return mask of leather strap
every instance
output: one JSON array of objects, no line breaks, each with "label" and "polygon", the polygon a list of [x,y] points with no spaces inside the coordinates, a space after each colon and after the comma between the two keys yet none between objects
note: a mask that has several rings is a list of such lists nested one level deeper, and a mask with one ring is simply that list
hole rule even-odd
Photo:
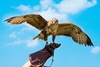
[{"label": "leather strap", "polygon": [[51,67],[53,63],[54,59],[54,55],[53,54],[52,59],[50,66],[41,66],[44,67]]}]

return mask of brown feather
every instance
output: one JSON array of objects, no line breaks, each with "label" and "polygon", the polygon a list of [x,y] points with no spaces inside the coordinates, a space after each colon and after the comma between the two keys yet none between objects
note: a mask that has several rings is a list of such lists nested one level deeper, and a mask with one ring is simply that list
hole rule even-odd
[{"label": "brown feather", "polygon": [[[56,36],[62,36],[60,35],[64,36],[68,36],[73,38],[72,39],[76,42],[80,44],[84,44],[86,47],[86,45],[89,46],[93,46],[93,42],[92,44],[91,40],[88,35],[83,32],[79,27],[71,23],[66,23],[58,24],[58,20],[55,18],[51,19],[50,21],[46,21],[41,15],[35,14],[27,14],[29,15],[18,16],[12,17],[6,20],[4,20],[12,24],[20,24],[26,22],[31,25],[35,27],[40,30],[42,30],[40,34],[39,34],[34,38],[33,39],[39,38],[40,39],[47,41],[48,36],[52,35],[53,36],[52,39],[53,43],[54,41]],[[54,25],[53,23],[54,21]]]},{"label": "brown feather", "polygon": [[41,16],[37,14],[27,14],[29,15],[18,16],[12,17],[6,20],[4,20],[12,24],[20,24],[26,22],[31,25],[35,27],[40,30],[41,30],[47,25],[47,21]]},{"label": "brown feather", "polygon": [[80,44],[84,44],[86,47],[86,45],[89,46],[93,46],[93,43],[92,43],[90,38],[87,36],[89,35],[87,35],[77,26],[71,23],[62,23],[64,24],[59,24],[59,26],[56,34],[59,36],[62,36],[60,35],[64,36],[68,36],[72,37],[72,39],[76,42]]}]

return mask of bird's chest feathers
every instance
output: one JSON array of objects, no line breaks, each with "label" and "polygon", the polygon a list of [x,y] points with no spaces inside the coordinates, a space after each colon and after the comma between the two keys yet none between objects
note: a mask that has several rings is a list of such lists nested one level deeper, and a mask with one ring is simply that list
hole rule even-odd
[{"label": "bird's chest feathers", "polygon": [[58,28],[58,25],[51,25],[49,26],[48,27],[48,31],[51,33],[56,32]]},{"label": "bird's chest feathers", "polygon": [[58,28],[58,25],[56,24],[48,26],[47,25],[46,30],[49,34],[50,33],[56,32]]}]

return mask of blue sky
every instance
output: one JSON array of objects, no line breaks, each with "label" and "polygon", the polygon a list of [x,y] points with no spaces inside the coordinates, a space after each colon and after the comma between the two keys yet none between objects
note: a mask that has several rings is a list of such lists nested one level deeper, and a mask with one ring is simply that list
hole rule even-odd
[{"label": "blue sky", "polygon": [[[100,1],[98,0],[34,0],[19,0],[13,1],[15,0],[11,0],[5,1],[7,0],[2,0],[0,3],[0,43],[0,67],[22,67],[28,60],[28,56],[29,54],[37,51],[43,48],[45,44],[45,42],[41,40],[35,39],[37,40],[32,40],[32,38],[36,36],[40,31],[29,25],[25,23],[20,25],[12,25],[3,21],[6,19],[15,16],[28,14],[32,13],[35,14],[37,13],[41,15],[47,20],[48,20],[55,17],[56,18],[58,19],[60,23],[65,22],[71,22],[79,26],[91,39],[94,45],[94,47],[86,47],[77,43],[74,42],[71,38],[62,36],[57,37],[55,42],[60,43],[61,43],[61,47],[60,47],[57,49],[55,51],[54,63],[53,63],[52,67],[100,67],[100,43],[99,45],[100,39],[100,16]],[[50,65],[51,61],[51,57],[46,63],[45,65]],[[51,39],[51,37],[49,37],[49,43],[52,42]]]}]

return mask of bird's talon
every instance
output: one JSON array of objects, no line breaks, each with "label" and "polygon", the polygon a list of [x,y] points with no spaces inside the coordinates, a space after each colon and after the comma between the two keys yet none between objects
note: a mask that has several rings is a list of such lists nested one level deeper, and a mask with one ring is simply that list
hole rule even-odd
[{"label": "bird's talon", "polygon": [[49,45],[47,41],[45,45],[46,46],[48,46]]}]

